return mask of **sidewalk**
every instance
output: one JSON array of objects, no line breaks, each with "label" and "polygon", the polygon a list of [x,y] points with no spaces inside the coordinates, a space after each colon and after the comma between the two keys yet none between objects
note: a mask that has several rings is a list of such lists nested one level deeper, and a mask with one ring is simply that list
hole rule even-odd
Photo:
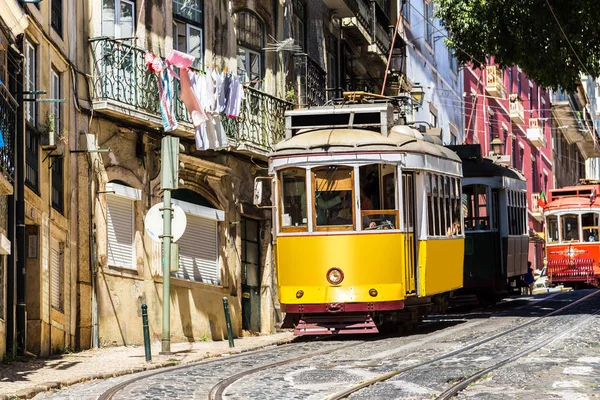
[{"label": "sidewalk", "polygon": [[215,342],[171,343],[171,349],[174,354],[166,356],[158,354],[161,347],[160,341],[152,344],[152,362],[145,362],[145,352],[143,346],[111,347],[89,350],[47,359],[38,359],[27,362],[15,362],[8,364],[0,364],[0,400],[17,398],[28,399],[41,392],[95,379],[100,379],[124,375],[173,365],[189,363],[227,353],[239,353],[275,344],[291,342],[293,336],[292,332],[284,332],[266,336],[244,337],[235,339],[235,348],[230,350],[227,340]]}]

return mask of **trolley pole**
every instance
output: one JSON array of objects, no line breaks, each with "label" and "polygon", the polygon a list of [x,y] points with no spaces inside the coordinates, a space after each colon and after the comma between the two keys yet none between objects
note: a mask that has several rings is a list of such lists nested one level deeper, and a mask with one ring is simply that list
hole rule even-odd
[{"label": "trolley pole", "polygon": [[170,136],[164,136],[161,142],[161,187],[163,190],[163,206],[162,208],[163,216],[162,255],[163,271],[163,302],[161,354],[171,354],[170,325],[170,285],[172,234],[172,227],[173,209],[171,203],[171,190],[177,189],[179,181],[178,175],[180,166],[179,161],[179,138]]}]

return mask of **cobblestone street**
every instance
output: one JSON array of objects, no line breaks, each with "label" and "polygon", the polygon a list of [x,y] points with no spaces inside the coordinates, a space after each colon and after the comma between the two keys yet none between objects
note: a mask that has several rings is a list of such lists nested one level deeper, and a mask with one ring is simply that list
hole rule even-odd
[{"label": "cobblestone street", "polygon": [[[370,385],[348,396],[355,399],[434,399],[447,389],[477,372],[546,341],[545,345],[485,375],[461,391],[458,399],[589,399],[600,397],[600,348],[596,339],[600,336],[600,317],[592,315],[600,309],[600,296],[588,289],[553,295],[523,298],[491,308],[462,313],[432,316],[411,333],[402,335],[365,337],[355,336],[296,340],[291,344],[144,373],[81,384],[59,391],[38,395],[35,399],[93,399],[102,398],[125,399],[207,399],[325,399],[363,382],[388,376],[380,382]],[[124,381],[129,383],[113,393],[107,391]]]}]

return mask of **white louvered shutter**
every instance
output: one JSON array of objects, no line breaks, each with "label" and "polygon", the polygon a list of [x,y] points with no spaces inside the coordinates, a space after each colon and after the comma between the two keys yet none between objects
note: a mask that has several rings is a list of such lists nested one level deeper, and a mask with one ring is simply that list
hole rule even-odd
[{"label": "white louvered shutter", "polygon": [[107,251],[108,265],[132,269],[134,268],[134,261],[133,246],[134,236],[133,219],[134,217],[133,200],[118,196],[110,195],[106,195],[107,211]]},{"label": "white louvered shutter", "polygon": [[186,212],[187,224],[186,229],[183,235],[177,242],[179,246],[179,269],[176,275],[179,278],[212,284],[220,284],[220,277],[218,259],[217,221],[207,218],[203,218]]},{"label": "white louvered shutter", "polygon": [[62,279],[62,262],[61,257],[62,257],[59,244],[53,240],[51,247],[51,304],[53,308],[57,310],[62,311],[62,289],[61,285]]}]

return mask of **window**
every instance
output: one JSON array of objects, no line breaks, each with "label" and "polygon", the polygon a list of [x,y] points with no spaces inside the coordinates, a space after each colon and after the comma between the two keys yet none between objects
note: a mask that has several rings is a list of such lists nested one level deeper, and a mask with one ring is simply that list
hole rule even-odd
[{"label": "window", "polygon": [[434,19],[433,12],[433,2],[428,0],[424,0],[425,20],[425,39],[427,43],[431,46],[433,45],[433,40],[434,28],[433,23]]},{"label": "window", "polygon": [[328,34],[327,37],[327,97],[328,100],[339,97],[343,94],[339,93],[338,94],[338,90],[337,63],[338,58],[337,54],[338,44],[338,40],[332,34]]},{"label": "window", "polygon": [[28,126],[26,129],[26,161],[25,184],[35,192],[39,194],[39,156],[40,158],[39,149],[39,135],[36,130]]},{"label": "window", "polygon": [[513,93],[513,79],[512,68],[510,68],[507,70],[508,78],[508,90],[509,94]]},{"label": "window", "polygon": [[560,217],[562,230],[562,242],[579,242],[579,220],[577,214],[565,214]]},{"label": "window", "polygon": [[51,304],[53,309],[62,312],[64,311],[64,244],[52,239],[51,252],[51,268],[50,272],[51,290]]},{"label": "window", "polygon": [[134,226],[134,202],[141,199],[141,191],[118,183],[111,182],[106,185],[106,191],[111,193],[107,193],[106,198],[107,252],[107,262],[109,266],[131,269],[136,269],[135,258],[134,235],[135,231]]},{"label": "window", "polygon": [[488,120],[489,140],[489,149],[491,152],[492,148],[492,147],[491,143],[495,137],[495,131],[494,114],[488,114]]},{"label": "window", "polygon": [[[25,92],[30,92],[26,94],[26,98],[33,100],[36,96],[32,92],[37,90],[37,50],[35,46],[26,40],[24,45],[25,51]],[[25,114],[26,120],[32,127],[36,127],[37,119],[37,109],[35,101],[25,101]]]},{"label": "window", "polygon": [[531,167],[532,170],[531,174],[531,178],[532,192],[535,193],[539,192],[537,170],[536,160],[534,156],[532,156],[532,160]]},{"label": "window", "polygon": [[524,235],[526,232],[527,212],[526,193],[512,190],[507,190],[508,225],[508,235]]},{"label": "window", "polygon": [[238,72],[245,75],[245,80],[254,81],[256,82],[254,86],[258,89],[261,85],[261,81],[263,76],[262,54],[262,50],[264,46],[264,30],[262,22],[253,14],[247,11],[237,12],[237,22],[236,22],[238,38],[237,39],[238,46],[237,53],[237,58]]},{"label": "window", "polygon": [[476,103],[477,97],[474,93],[471,99],[471,110],[470,123],[470,127],[472,134],[473,138],[477,138],[476,129],[476,122],[477,116]]},{"label": "window", "polygon": [[546,231],[547,229],[546,239],[548,243],[558,243],[559,239],[558,217],[555,215],[551,215],[546,218]]},{"label": "window", "polygon": [[295,42],[301,47],[302,51],[306,52],[306,16],[307,12],[306,3],[302,0],[293,0],[294,12],[294,26],[295,30],[294,34]]},{"label": "window", "polygon": [[51,0],[51,25],[57,34],[62,38],[63,34],[63,0]]},{"label": "window", "polygon": [[468,185],[463,188],[462,200],[464,205],[466,205],[464,222],[465,226],[465,230],[469,231],[484,230],[491,230],[491,222],[489,216],[487,205],[487,186],[483,185]]},{"label": "window", "polygon": [[521,147],[519,149],[519,165],[518,169],[523,172],[524,154],[524,149],[525,148]]},{"label": "window", "polygon": [[450,135],[450,145],[456,145],[457,143],[457,138],[456,134],[451,132]]},{"label": "window", "polygon": [[52,178],[51,182],[52,188],[51,195],[52,203],[52,207],[56,210],[62,214],[64,214],[64,180],[63,163],[64,159],[62,157],[58,157],[53,159],[52,164]]},{"label": "window", "polygon": [[437,127],[438,121],[438,112],[437,108],[430,103],[429,105],[430,117],[429,124],[430,122],[431,127]]},{"label": "window", "polygon": [[314,190],[313,211],[313,220],[316,230],[332,230],[328,227],[335,227],[334,230],[352,230],[354,227],[354,210],[353,169],[349,167],[332,166],[313,168],[313,186]]},{"label": "window", "polygon": [[363,230],[382,229],[396,229],[399,227],[397,199],[396,192],[396,166],[391,164],[374,164],[359,167],[359,171],[360,193],[359,191],[361,216],[361,225]]},{"label": "window", "polygon": [[598,213],[584,213],[581,217],[582,224],[583,240],[589,242],[598,242],[599,238],[598,233],[599,226]]},{"label": "window", "polygon": [[529,110],[529,114],[530,118],[533,118],[533,89],[531,86],[529,89],[528,96]]},{"label": "window", "polygon": [[[50,75],[50,98],[54,100],[58,100],[62,98],[61,79],[61,75],[52,67]],[[51,103],[51,112],[54,124],[54,131],[56,135],[60,136],[62,132],[62,125],[61,121],[62,115],[62,103],[56,101]]]},{"label": "window", "polygon": [[508,131],[507,129],[503,127],[503,141],[504,145],[503,150],[504,148],[504,154],[506,154],[508,147]]},{"label": "window", "polygon": [[511,151],[512,163],[512,167],[515,168],[517,167],[517,162],[516,143],[516,137],[513,136],[511,139]]},{"label": "window", "polygon": [[[173,274],[176,278],[216,285],[221,284],[219,258],[218,221],[224,221],[224,212],[216,209],[197,204],[190,203],[180,200],[174,199],[172,203],[181,207],[185,213],[187,221],[185,233],[178,241],[179,249],[179,267],[177,272]],[[204,200],[201,196],[196,195],[197,200]],[[176,190],[173,195],[177,197]]]},{"label": "window", "polygon": [[292,168],[281,171],[279,177],[280,202],[281,206],[280,225],[282,231],[299,230],[306,231],[308,222],[306,208],[306,170],[299,168]]},{"label": "window", "polygon": [[458,70],[457,61],[455,57],[454,52],[452,49],[448,49],[449,62],[449,66],[451,71],[456,74],[458,74]]},{"label": "window", "polygon": [[203,58],[203,6],[201,0],[177,0],[173,2],[173,48],[177,50],[191,55],[196,58],[194,66],[198,68],[201,66]]},{"label": "window", "polygon": [[135,5],[134,1],[126,0],[102,0],[102,35],[117,38],[132,38],[135,34],[134,15],[135,17]]},{"label": "window", "polygon": [[426,174],[426,184],[428,224],[428,236],[453,236],[461,234],[461,230],[460,221],[461,217],[460,212],[461,208],[460,203],[461,196],[460,189],[460,182],[458,179],[434,174]]},{"label": "window", "polygon": [[402,15],[405,21],[409,23],[410,23],[410,9],[411,5],[410,4],[410,0],[403,0],[402,3]]},{"label": "window", "polygon": [[519,71],[517,70],[516,78],[517,90],[517,94],[519,98],[521,95],[521,75]]}]

